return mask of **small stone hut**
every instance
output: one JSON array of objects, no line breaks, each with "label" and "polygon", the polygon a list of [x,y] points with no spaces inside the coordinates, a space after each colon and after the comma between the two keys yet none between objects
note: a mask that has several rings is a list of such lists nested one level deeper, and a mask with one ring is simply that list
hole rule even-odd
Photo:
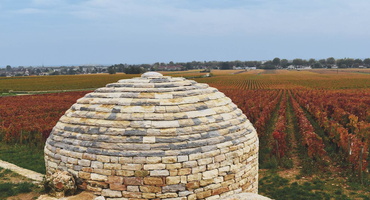
[{"label": "small stone hut", "polygon": [[111,199],[213,199],[227,197],[231,195],[243,192],[258,193],[258,139],[255,129],[243,113],[230,99],[216,89],[207,85],[183,78],[165,76],[155,72],[147,72],[140,77],[131,79],[125,79],[98,89],[80,99],[63,115],[55,126],[46,142],[45,151],[46,176],[50,176],[57,170],[69,171],[74,175],[80,188]]}]

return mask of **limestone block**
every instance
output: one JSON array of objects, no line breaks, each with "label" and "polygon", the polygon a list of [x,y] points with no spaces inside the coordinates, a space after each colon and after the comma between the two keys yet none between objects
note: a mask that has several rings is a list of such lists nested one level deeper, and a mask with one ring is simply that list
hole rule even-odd
[{"label": "limestone block", "polygon": [[155,137],[143,137],[143,143],[155,143],[156,139]]},{"label": "limestone block", "polygon": [[185,162],[189,160],[189,156],[185,155],[180,155],[182,156],[177,156],[177,162]]},{"label": "limestone block", "polygon": [[124,184],[127,185],[143,185],[143,178],[141,177],[124,177],[123,180]]},{"label": "limestone block", "polygon": [[197,161],[193,160],[194,161],[189,161],[183,162],[182,166],[183,164],[183,168],[189,168],[198,166],[198,165]]},{"label": "limestone block", "polygon": [[127,186],[127,191],[130,192],[139,192],[140,190],[139,191],[139,186]]},{"label": "limestone block", "polygon": [[122,197],[122,193],[120,191],[116,191],[108,189],[103,189],[102,192],[102,196],[111,197]]},{"label": "limestone block", "polygon": [[112,183],[121,184],[123,183],[123,177],[119,176],[108,176],[108,177],[107,183],[111,183],[110,184]]},{"label": "limestone block", "polygon": [[84,179],[91,179],[91,174],[87,172],[79,171],[78,173],[78,177]]},{"label": "limestone block", "polygon": [[178,197],[178,194],[173,192],[174,193],[162,193],[156,194],[156,197],[162,199],[174,198]]},{"label": "limestone block", "polygon": [[94,173],[91,173],[91,180],[100,181],[107,181],[108,179],[109,178],[105,175],[102,175]]},{"label": "limestone block", "polygon": [[78,160],[78,165],[84,166],[85,167],[89,167],[91,165],[91,161],[89,160],[81,159],[83,160]]},{"label": "limestone block", "polygon": [[202,173],[198,173],[196,174],[191,174],[187,176],[188,183],[189,182],[194,181],[198,181],[202,180]]},{"label": "limestone block", "polygon": [[147,193],[143,192],[142,194],[142,198],[147,199],[155,199],[156,195],[155,193]]},{"label": "limestone block", "polygon": [[101,155],[97,155],[97,161],[104,162],[110,162],[110,157],[108,156]]},{"label": "limestone block", "polygon": [[213,163],[213,157],[207,157],[209,158],[205,158],[197,160],[198,161],[198,165],[206,165],[212,163]]},{"label": "limestone block", "polygon": [[173,163],[177,162],[177,157],[175,156],[168,156],[160,158],[162,159],[162,163]]},{"label": "limestone block", "polygon": [[137,170],[139,171],[135,171],[134,174],[135,177],[145,177],[149,175],[149,171],[143,170]]},{"label": "limestone block", "polygon": [[105,163],[104,165],[104,169],[116,170],[120,170],[121,168],[121,164],[115,163]]},{"label": "limestone block", "polygon": [[190,168],[181,168],[180,170],[179,168],[178,175],[182,176],[183,175],[189,175],[192,171],[192,169]]},{"label": "limestone block", "polygon": [[168,177],[166,177],[166,183],[167,185],[171,185],[180,183],[181,179],[181,177],[179,176],[172,176],[172,177],[170,176]]},{"label": "limestone block", "polygon": [[154,171],[150,171],[150,176],[169,176],[169,171],[167,170],[152,170]]},{"label": "limestone block", "polygon": [[91,167],[94,168],[99,169],[103,169],[104,165],[102,162],[98,161],[92,161],[91,163]]},{"label": "limestone block", "polygon": [[127,189],[126,186],[126,185],[119,184],[115,183],[113,183],[109,185],[111,190],[120,191],[125,191]]},{"label": "limestone block", "polygon": [[122,191],[122,196],[128,198],[135,198],[140,199],[142,197],[142,193],[140,192],[134,192]]},{"label": "limestone block", "polygon": [[202,174],[202,178],[205,179],[212,179],[218,176],[218,171],[217,169],[213,169],[215,170],[207,171],[203,172]]},{"label": "limestone block", "polygon": [[120,167],[124,170],[140,170],[142,169],[142,165],[140,164],[124,164]]},{"label": "limestone block", "polygon": [[119,157],[119,162],[120,164],[133,163],[133,158],[131,157]]},{"label": "limestone block", "polygon": [[97,174],[108,175],[106,176],[111,175],[112,175],[112,170],[104,169],[96,169],[92,168],[92,172],[93,172]]},{"label": "limestone block", "polygon": [[164,182],[163,178],[159,177],[145,177],[143,180],[145,185],[163,185],[164,183]]},{"label": "limestone block", "polygon": [[166,164],[159,163],[157,164],[146,164],[142,167],[144,167],[144,170],[157,170],[166,169]]},{"label": "limestone block", "polygon": [[135,171],[129,170],[115,170],[115,174],[119,176],[123,176],[125,177],[129,176],[133,176],[135,175]]},{"label": "limestone block", "polygon": [[140,186],[140,191],[146,193],[158,193],[162,191],[161,187],[150,185],[143,185],[145,186]]},{"label": "limestone block", "polygon": [[162,187],[162,192],[164,193],[168,193],[175,192],[184,191],[186,189],[184,184],[176,184],[172,185],[167,185]]},{"label": "limestone block", "polygon": [[97,157],[95,154],[83,153],[82,158],[82,159],[91,160],[96,160],[96,156]]},{"label": "limestone block", "polygon": [[197,199],[204,199],[212,195],[212,191],[211,190],[207,190],[207,191],[197,193],[196,195]]}]

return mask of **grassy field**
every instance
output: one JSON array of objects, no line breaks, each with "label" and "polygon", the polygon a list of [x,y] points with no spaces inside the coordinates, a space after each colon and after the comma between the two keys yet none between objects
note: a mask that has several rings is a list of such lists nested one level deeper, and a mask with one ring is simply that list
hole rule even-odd
[{"label": "grassy field", "polygon": [[123,79],[131,78],[138,75],[114,74],[111,75],[107,74],[91,74],[89,75],[72,75],[50,76],[37,76],[15,77],[6,77],[0,78],[0,91],[10,91],[8,90],[17,91],[36,91],[69,90],[83,90],[92,89],[105,86],[106,84],[118,81],[118,80]]},{"label": "grassy field", "polygon": [[[121,79],[126,79],[139,76],[141,75],[126,74],[118,73],[116,74],[99,74],[77,75],[44,76],[36,76],[14,77],[0,77],[0,93],[7,93],[11,91],[19,93],[24,92],[24,93],[32,91],[33,92],[45,92],[70,90],[89,90],[97,88],[102,87],[109,83],[115,82]],[[207,73],[200,73],[198,69],[185,72],[163,72],[164,75],[176,76],[191,77],[195,77],[204,75]]]},{"label": "grassy field", "polygon": [[27,200],[33,199],[40,195],[42,193],[42,189],[32,183],[32,181],[21,176],[11,171],[6,169],[0,168],[0,200],[4,200],[13,197],[12,199],[20,199],[18,200],[29,199]]},{"label": "grassy field", "polygon": [[[307,71],[287,70],[253,70],[249,71],[239,70],[213,70],[211,77],[202,78],[203,73],[197,71],[175,72],[164,72],[165,75],[188,77],[217,88],[228,96],[240,107],[257,129],[260,139],[260,173],[259,190],[261,194],[276,199],[370,199],[369,167],[370,115],[370,69],[316,69]],[[86,92],[66,92],[53,95],[35,95],[4,97],[0,99],[0,140],[2,140],[0,148],[0,158],[24,167],[43,173],[44,168],[42,148],[45,138],[39,135],[50,133],[50,126],[41,127],[36,125],[38,131],[32,132],[33,128],[25,129],[32,124],[49,124],[54,125],[63,112],[55,113],[56,108],[68,108]],[[100,87],[120,79],[134,77],[140,75],[126,75],[122,74],[110,75],[95,75],[56,76],[40,77],[25,77],[0,79],[0,90],[32,91],[79,90],[87,90]],[[18,120],[8,117],[17,112],[30,114],[29,119],[24,116],[21,121],[33,120],[25,125],[13,124]],[[32,118],[32,113],[42,113],[46,116],[51,112],[53,117],[40,117]],[[275,149],[276,140],[287,145]],[[347,149],[348,141],[352,141],[353,146]],[[317,151],[320,145],[324,146],[322,151]],[[362,147],[365,153],[358,154]],[[32,111],[31,107],[39,109]],[[302,126],[302,119],[306,124]],[[358,163],[362,163],[361,170]],[[15,109],[5,115],[11,109]]]}]

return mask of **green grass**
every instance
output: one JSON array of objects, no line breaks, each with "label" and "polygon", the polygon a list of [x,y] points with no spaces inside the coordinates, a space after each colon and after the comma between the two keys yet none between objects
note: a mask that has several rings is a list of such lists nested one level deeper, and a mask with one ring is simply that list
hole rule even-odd
[{"label": "green grass", "polygon": [[45,174],[45,167],[43,149],[31,147],[28,145],[12,145],[1,142],[0,145],[0,159],[14,164],[21,167],[35,171],[40,173]]},{"label": "green grass", "polygon": [[44,190],[42,188],[37,186],[30,182],[30,180],[15,173],[10,170],[2,168],[0,168],[0,200],[4,200],[8,198],[9,197],[17,195],[23,193],[29,193],[31,192],[40,193]]},{"label": "green grass", "polygon": [[36,188],[37,187],[33,184],[28,182],[25,182],[21,183],[16,183],[18,184],[10,183],[0,183],[0,200],[4,199],[7,197],[13,196],[22,193],[28,193],[34,191]]},{"label": "green grass", "polygon": [[350,199],[347,195],[343,194],[342,190],[327,190],[325,182],[317,178],[311,182],[307,182],[299,183],[297,182],[289,183],[289,180],[279,176],[275,173],[270,171],[266,176],[259,180],[259,193],[261,194],[277,200],[284,200],[288,199],[301,200],[309,200],[313,199],[317,200],[324,199],[330,200],[331,199],[337,199],[348,200]]},{"label": "green grass", "polygon": [[8,169],[3,170],[3,168],[0,168],[0,178],[2,178],[6,176],[7,175],[12,173],[12,171]]},{"label": "green grass", "polygon": [[271,115],[271,117],[267,123],[265,129],[265,133],[260,136],[259,137],[260,146],[262,146],[265,148],[260,148],[259,151],[259,167],[262,169],[275,169],[279,166],[279,162],[278,158],[274,155],[271,155],[272,149],[270,144],[275,141],[272,136],[272,132],[274,131],[276,120],[277,122],[279,107],[280,109],[280,103],[282,99],[282,95],[281,97],[280,95],[279,100],[274,109]]}]

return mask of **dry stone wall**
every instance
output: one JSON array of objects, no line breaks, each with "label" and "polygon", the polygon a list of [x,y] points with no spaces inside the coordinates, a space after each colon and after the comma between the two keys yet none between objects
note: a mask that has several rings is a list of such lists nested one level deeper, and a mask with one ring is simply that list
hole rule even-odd
[{"label": "dry stone wall", "polygon": [[243,192],[257,193],[258,187],[258,139],[255,129],[242,112],[230,99],[216,89],[200,83],[182,78],[166,77],[154,72],[149,72],[138,78],[121,80],[98,89],[77,101],[60,119],[52,131],[46,143],[45,150],[45,159],[48,177],[58,169],[71,172],[78,180],[79,187],[110,199],[215,199]]}]

